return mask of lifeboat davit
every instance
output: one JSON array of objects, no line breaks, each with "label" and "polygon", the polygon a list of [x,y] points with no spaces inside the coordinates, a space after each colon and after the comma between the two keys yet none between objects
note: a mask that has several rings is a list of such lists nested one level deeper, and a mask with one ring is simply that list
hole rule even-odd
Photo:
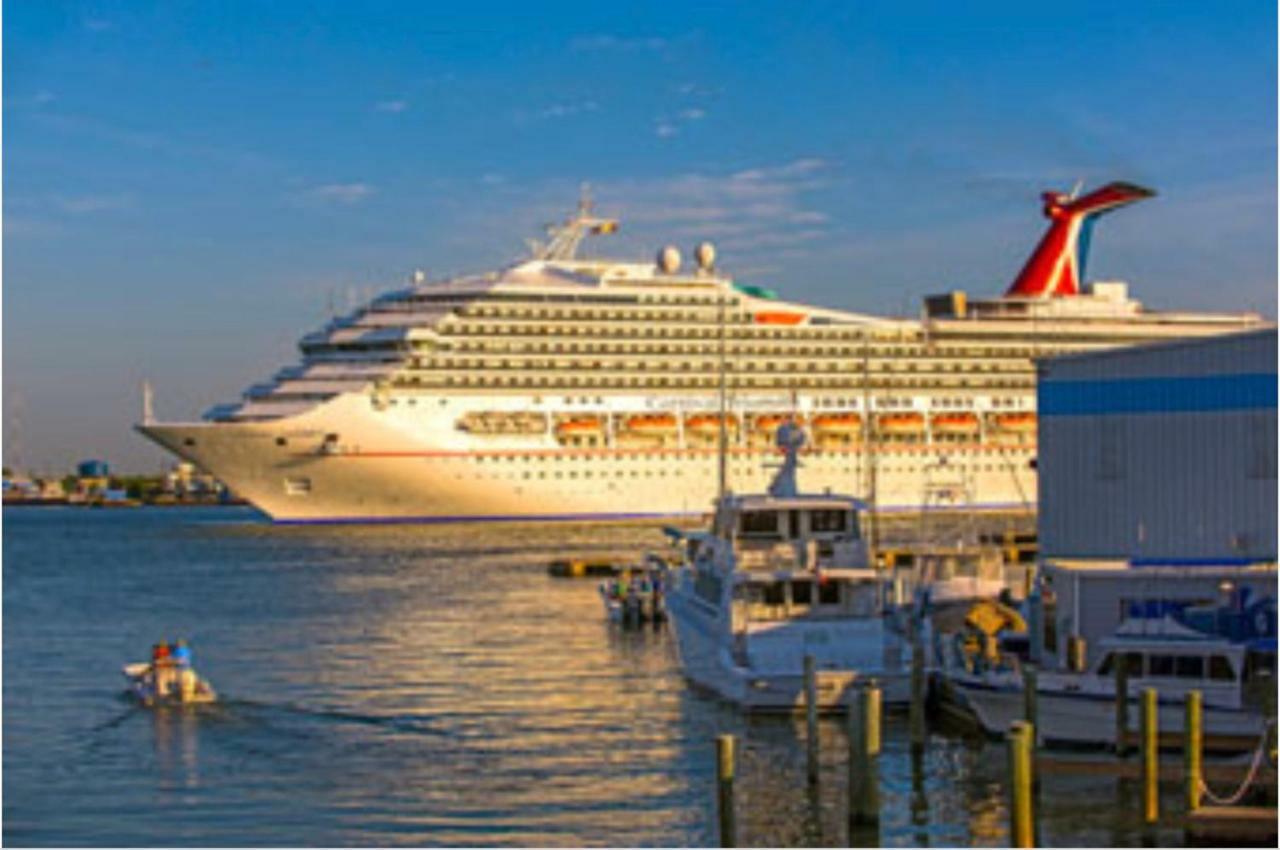
[{"label": "lifeboat davit", "polygon": [[624,428],[630,432],[652,434],[664,434],[674,432],[677,427],[676,416],[668,414],[645,414],[628,417],[624,422]]},{"label": "lifeboat davit", "polygon": [[855,413],[827,413],[814,416],[812,423],[813,429],[817,432],[835,434],[862,434],[862,417]]},{"label": "lifeboat davit", "polygon": [[957,434],[972,434],[977,432],[979,425],[976,413],[960,412],[935,414],[931,421],[931,426],[934,433]]},{"label": "lifeboat davit", "polygon": [[[720,427],[720,416],[712,414],[696,414],[688,417],[685,421],[685,429],[690,432],[701,433],[717,433]],[[726,430],[735,431],[740,427],[735,416],[727,416],[725,420]]]},{"label": "lifeboat davit", "polygon": [[911,412],[880,414],[877,419],[878,430],[884,434],[914,434],[921,433],[924,428],[924,419],[923,414]]},{"label": "lifeboat davit", "polygon": [[995,425],[1002,430],[1023,433],[1035,432],[1037,425],[1037,415],[1032,412],[999,413],[994,417]]}]

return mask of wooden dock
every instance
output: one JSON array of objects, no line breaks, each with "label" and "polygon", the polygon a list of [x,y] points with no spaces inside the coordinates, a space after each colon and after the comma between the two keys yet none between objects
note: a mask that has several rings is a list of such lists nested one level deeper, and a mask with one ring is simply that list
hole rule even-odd
[{"label": "wooden dock", "polygon": [[1227,806],[1205,806],[1187,816],[1185,830],[1191,838],[1214,843],[1226,843],[1235,841],[1274,846],[1277,839],[1277,809],[1273,807]]},{"label": "wooden dock", "polygon": [[[1138,780],[1141,776],[1141,761],[1136,758],[1120,758],[1106,754],[1082,755],[1041,753],[1036,760],[1037,775],[1050,776],[1095,776]],[[1249,771],[1250,763],[1248,759],[1208,760],[1202,764],[1202,774],[1205,780],[1224,784],[1239,783]],[[1184,761],[1180,758],[1161,758],[1159,764],[1159,782],[1181,782],[1185,780]],[[1277,776],[1274,770],[1264,766],[1253,783],[1258,787],[1275,789]]]}]

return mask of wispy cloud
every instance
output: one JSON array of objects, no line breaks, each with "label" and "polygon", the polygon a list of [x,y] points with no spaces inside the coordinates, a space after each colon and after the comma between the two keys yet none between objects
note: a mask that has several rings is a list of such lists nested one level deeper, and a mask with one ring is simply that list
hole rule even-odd
[{"label": "wispy cloud", "polygon": [[599,108],[599,104],[593,100],[586,100],[577,102],[556,103],[544,108],[538,113],[540,117],[552,119],[570,117],[586,113],[596,112]]},{"label": "wispy cloud", "polygon": [[316,186],[306,192],[306,196],[312,200],[327,203],[350,205],[364,201],[376,191],[373,186],[363,182],[352,182],[348,183],[333,183]]},{"label": "wispy cloud", "polygon": [[586,52],[595,51],[660,51],[667,47],[670,42],[667,38],[654,36],[644,37],[626,37],[608,34],[597,34],[576,37],[570,41],[571,50]]},{"label": "wispy cloud", "polygon": [[656,119],[654,127],[655,135],[661,138],[670,138],[678,135],[684,125],[704,119],[707,114],[706,110],[700,107],[690,107],[679,110],[674,116],[662,115]]},{"label": "wispy cloud", "polygon": [[399,99],[387,100],[377,102],[374,106],[374,110],[380,112],[398,114],[406,111],[409,107],[409,103],[405,100]]},{"label": "wispy cloud", "polygon": [[53,199],[55,207],[65,213],[75,215],[80,215],[129,210],[135,207],[135,200],[132,195],[125,193],[115,194],[97,194],[73,196],[58,196]]},{"label": "wispy cloud", "polygon": [[495,173],[485,173],[480,178],[480,182],[487,186],[495,186],[504,184],[507,180],[503,175]]}]

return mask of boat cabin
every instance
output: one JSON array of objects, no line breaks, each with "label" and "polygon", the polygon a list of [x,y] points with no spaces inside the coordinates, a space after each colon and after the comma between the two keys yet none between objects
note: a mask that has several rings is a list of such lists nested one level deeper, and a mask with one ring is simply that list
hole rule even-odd
[{"label": "boat cabin", "polygon": [[733,592],[733,611],[735,623],[761,622],[800,619],[873,618],[880,613],[881,588],[876,572],[871,569],[837,569],[816,571],[740,572],[736,574]]},{"label": "boat cabin", "polygon": [[[830,569],[859,569],[867,566],[867,552],[860,525],[863,503],[849,497],[826,495],[783,497],[764,495],[728,496],[717,515],[715,532],[732,540],[737,569],[748,571],[759,570],[772,571]],[[800,590],[797,597],[803,599],[806,591]]]}]

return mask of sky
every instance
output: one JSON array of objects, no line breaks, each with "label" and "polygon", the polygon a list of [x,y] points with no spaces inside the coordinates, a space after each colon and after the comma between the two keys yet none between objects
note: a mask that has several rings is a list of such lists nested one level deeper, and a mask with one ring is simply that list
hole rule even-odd
[{"label": "sky", "polygon": [[140,415],[140,382],[151,381],[160,419],[190,419],[297,360],[296,341],[331,314],[422,269],[431,277],[496,268],[522,256],[525,240],[572,210],[586,182],[601,214],[620,216],[622,232],[598,252],[640,259],[669,242],[685,249],[711,238],[726,272],[797,301],[882,314],[915,315],[922,295],[955,288],[996,296],[1010,283],[1043,230],[1038,193],[1123,178],[1156,189],[1158,197],[1106,217],[1095,232],[1088,270],[1091,278],[1128,280],[1134,294],[1153,308],[1253,310],[1275,318],[1277,290],[1276,4],[1252,2],[894,3],[665,3],[621,4],[357,2],[42,2],[3,5],[3,428],[5,464],[61,472],[83,458],[105,458],[120,470],[157,471],[169,460],[130,429]]}]

